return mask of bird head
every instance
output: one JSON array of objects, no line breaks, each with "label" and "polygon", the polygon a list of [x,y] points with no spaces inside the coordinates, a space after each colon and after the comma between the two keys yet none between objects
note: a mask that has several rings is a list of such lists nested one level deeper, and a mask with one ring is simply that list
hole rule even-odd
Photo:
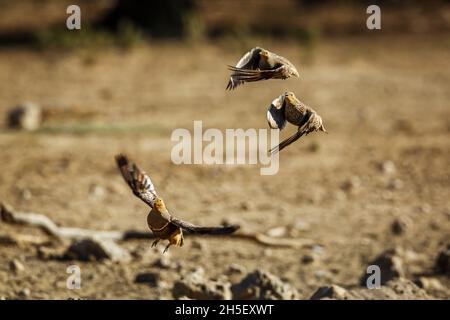
[{"label": "bird head", "polygon": [[154,203],[154,208],[158,210],[158,211],[162,211],[165,210],[165,206],[164,202],[161,198],[157,198]]},{"label": "bird head", "polygon": [[295,67],[293,66],[291,66],[290,71],[290,73],[292,76],[299,77],[299,73]]},{"label": "bird head", "polygon": [[262,49],[259,54],[260,54],[261,57],[267,60],[269,57],[269,51],[268,51],[264,49]]},{"label": "bird head", "polygon": [[285,101],[286,101],[291,104],[294,105],[298,102],[298,100],[293,92],[287,91],[286,93],[285,91],[284,97]]},{"label": "bird head", "polygon": [[324,132],[328,134],[328,133],[324,127],[323,124],[322,118],[318,114],[314,112],[312,115],[311,123],[312,123],[311,131],[320,131]]}]

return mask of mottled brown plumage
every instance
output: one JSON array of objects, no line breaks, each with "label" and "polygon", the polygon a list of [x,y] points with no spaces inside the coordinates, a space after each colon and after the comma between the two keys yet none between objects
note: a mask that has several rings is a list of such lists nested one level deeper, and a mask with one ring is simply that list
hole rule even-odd
[{"label": "mottled brown plumage", "polygon": [[232,90],[245,82],[251,82],[268,79],[286,79],[293,76],[299,77],[299,73],[293,64],[285,58],[262,48],[256,47],[251,50],[244,55],[235,66],[227,66],[232,73],[226,89]]},{"label": "mottled brown plumage", "polygon": [[134,163],[130,163],[128,159],[125,155],[120,154],[115,157],[117,165],[123,177],[135,195],[142,200],[152,208],[147,217],[147,223],[150,229],[157,238],[151,246],[156,246],[160,239],[168,240],[169,242],[164,251],[165,253],[171,245],[182,246],[184,241],[183,234],[183,230],[192,233],[208,235],[215,234],[223,235],[232,233],[238,229],[238,226],[202,227],[177,219],[170,214],[166,207],[164,202],[157,194],[150,177],[140,170]]},{"label": "mottled brown plumage", "polygon": [[279,97],[273,100],[267,112],[267,118],[269,125],[273,129],[278,129],[282,130],[288,122],[294,125],[298,126],[298,131],[288,138],[284,140],[276,147],[270,150],[270,154],[274,154],[280,151],[301,137],[315,131],[322,131],[327,133],[323,125],[321,117],[315,111],[298,100],[292,92],[286,92]]}]

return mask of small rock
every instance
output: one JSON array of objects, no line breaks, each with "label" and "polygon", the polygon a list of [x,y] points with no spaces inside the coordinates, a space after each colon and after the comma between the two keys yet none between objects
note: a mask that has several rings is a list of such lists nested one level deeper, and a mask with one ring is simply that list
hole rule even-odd
[{"label": "small rock", "polygon": [[25,288],[21,289],[18,293],[19,296],[23,298],[26,298],[30,296],[31,294],[31,292],[29,288]]},{"label": "small rock", "polygon": [[346,192],[349,193],[353,193],[357,191],[361,186],[361,179],[357,176],[353,176],[348,179],[344,181],[341,185],[341,189]]},{"label": "small rock", "polygon": [[426,214],[430,213],[432,208],[430,207],[432,206],[427,203],[425,203],[421,205],[417,208],[417,212],[424,214]]},{"label": "small rock", "polygon": [[444,287],[438,279],[434,278],[419,277],[415,282],[416,285],[421,288],[427,291],[440,291],[445,290]]},{"label": "small rock", "polygon": [[450,244],[448,244],[447,247],[440,252],[436,260],[435,267],[436,271],[443,274],[446,274],[450,276]]},{"label": "small rock", "polygon": [[74,240],[70,246],[64,254],[65,258],[86,261],[98,260],[99,261],[103,260],[107,260],[127,262],[131,260],[131,257],[127,250],[123,249],[111,240],[101,239],[93,237],[80,240]]},{"label": "small rock", "polygon": [[344,300],[349,299],[349,295],[347,290],[337,285],[330,285],[332,286],[327,286],[321,287],[312,295],[310,299],[312,300],[316,300],[328,298],[329,299]]},{"label": "small rock", "polygon": [[314,272],[314,276],[319,279],[323,278],[327,276],[328,276],[328,272],[325,270],[317,270]]},{"label": "small rock", "polygon": [[396,171],[396,167],[394,163],[392,161],[388,160],[389,161],[385,161],[380,165],[381,171],[385,174],[390,175],[395,173]]},{"label": "small rock", "polygon": [[314,254],[319,255],[323,255],[325,251],[324,252],[324,248],[320,245],[317,244],[313,245],[313,246],[311,250]]},{"label": "small rock", "polygon": [[160,278],[159,274],[154,272],[145,272],[143,273],[139,273],[135,278],[135,283],[144,283],[148,284],[152,286],[157,286],[158,282],[159,282]]},{"label": "small rock", "polygon": [[8,113],[8,125],[10,128],[27,130],[30,131],[38,129],[42,121],[42,112],[39,106],[31,102],[27,102],[17,106],[12,109]]},{"label": "small rock", "polygon": [[184,297],[201,300],[231,300],[231,289],[230,291],[231,284],[223,279],[211,280],[205,278],[204,271],[202,268],[198,268],[198,269],[186,275],[179,280],[176,281],[173,287],[172,292],[173,296],[177,299]]},{"label": "small rock", "polygon": [[23,189],[21,192],[21,196],[23,200],[30,200],[32,197],[31,191],[28,189]]},{"label": "small rock", "polygon": [[358,288],[350,290],[351,289],[345,289],[335,285],[328,286],[319,288],[312,296],[311,299],[338,299],[367,300],[418,300],[431,299],[431,297],[422,289],[409,280],[403,278],[399,278],[387,282],[385,285],[378,289]]},{"label": "small rock", "polygon": [[204,251],[206,249],[206,245],[202,242],[197,240],[193,240],[191,244],[192,248],[195,249],[202,251]]},{"label": "small rock", "polygon": [[286,228],[287,227],[282,226],[278,227],[272,228],[267,231],[267,235],[271,237],[281,237],[285,236],[287,231]]},{"label": "small rock", "polygon": [[303,255],[302,259],[301,257],[301,262],[304,264],[309,264],[313,262],[315,261],[313,260],[315,260],[313,255],[311,255],[305,254],[307,255]]},{"label": "small rock", "polygon": [[248,211],[252,209],[253,207],[251,203],[247,201],[244,201],[240,203],[240,209],[244,211]]},{"label": "small rock", "polygon": [[10,260],[9,266],[10,270],[16,274],[21,272],[25,270],[25,268],[24,266],[19,260],[15,259],[11,261]]},{"label": "small rock", "polygon": [[246,272],[246,268],[243,266],[235,263],[231,263],[229,267],[227,273],[231,275],[232,274],[244,274]]},{"label": "small rock", "polygon": [[89,188],[89,192],[91,196],[101,198],[103,198],[106,194],[107,193],[105,189],[101,186],[94,184],[92,184]]},{"label": "small rock", "polygon": [[[381,286],[387,282],[392,279],[404,276],[403,263],[399,253],[397,249],[392,249],[384,252],[373,260],[369,265],[377,265],[380,269],[380,273],[381,281],[380,279]],[[366,286],[368,278],[371,276],[371,273],[367,273],[365,269],[365,271],[360,282],[362,286]]]},{"label": "small rock", "polygon": [[398,179],[394,179],[389,182],[388,188],[394,190],[399,190],[403,188],[404,186],[404,184],[402,180]]},{"label": "small rock", "polygon": [[233,299],[244,300],[283,300],[298,299],[299,295],[298,291],[290,285],[284,282],[274,275],[268,272],[264,271],[258,269],[258,270],[248,274],[241,282],[232,286]]},{"label": "small rock", "polygon": [[397,217],[399,218],[395,218],[391,225],[391,230],[393,234],[397,235],[401,235],[405,233],[411,226],[412,225],[412,221],[407,217]]},{"label": "small rock", "polygon": [[177,263],[171,261],[170,258],[166,257],[167,256],[162,256],[162,257],[157,259],[152,265],[154,267],[164,269],[176,269],[177,267]]}]

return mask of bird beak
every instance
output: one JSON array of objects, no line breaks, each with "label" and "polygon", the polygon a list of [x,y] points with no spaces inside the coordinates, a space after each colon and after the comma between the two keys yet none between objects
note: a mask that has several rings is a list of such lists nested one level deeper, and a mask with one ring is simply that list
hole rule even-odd
[{"label": "bird beak", "polygon": [[328,134],[328,131],[324,128],[323,123],[320,128],[320,131],[322,131],[327,134]]}]

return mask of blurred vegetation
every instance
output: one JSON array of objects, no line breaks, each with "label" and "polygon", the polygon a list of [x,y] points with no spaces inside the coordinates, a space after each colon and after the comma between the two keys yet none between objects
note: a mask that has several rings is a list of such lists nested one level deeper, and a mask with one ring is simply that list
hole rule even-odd
[{"label": "blurred vegetation", "polygon": [[[74,48],[73,47],[114,45],[129,47],[148,39],[166,39],[190,42],[217,39],[232,39],[238,45],[247,47],[248,39],[258,37],[292,39],[312,48],[324,36],[357,34],[368,33],[365,26],[366,8],[374,1],[362,0],[313,1],[309,0],[230,0],[156,0],[152,1],[132,0],[78,0],[82,15],[82,29],[75,31],[66,30],[65,23],[67,16],[65,9],[71,0],[26,0],[16,1],[0,0],[0,46],[23,44],[32,44],[42,48],[51,47]],[[383,32],[428,32],[450,31],[450,0],[417,1],[394,0],[380,0],[375,2],[382,7],[382,24]]]}]

